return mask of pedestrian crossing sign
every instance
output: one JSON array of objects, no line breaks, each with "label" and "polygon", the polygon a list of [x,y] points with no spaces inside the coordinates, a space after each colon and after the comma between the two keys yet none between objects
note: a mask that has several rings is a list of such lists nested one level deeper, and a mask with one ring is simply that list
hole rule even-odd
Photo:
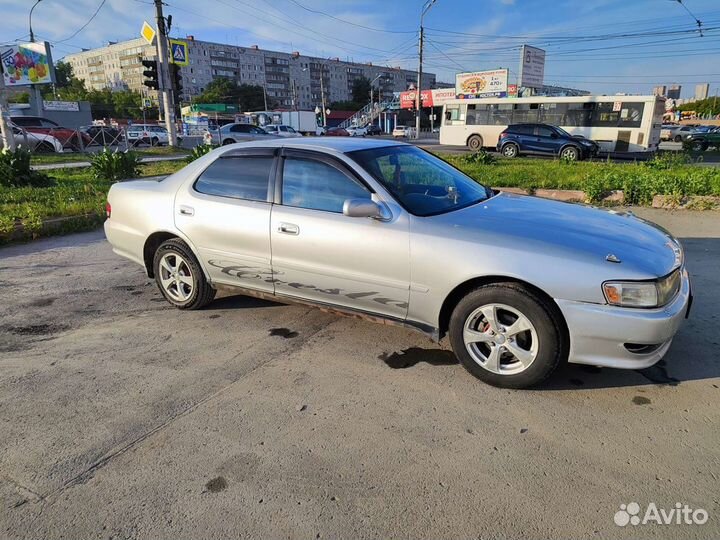
[{"label": "pedestrian crossing sign", "polygon": [[189,65],[188,50],[188,46],[187,42],[179,40],[170,39],[170,60],[171,62],[180,66],[185,66]]}]

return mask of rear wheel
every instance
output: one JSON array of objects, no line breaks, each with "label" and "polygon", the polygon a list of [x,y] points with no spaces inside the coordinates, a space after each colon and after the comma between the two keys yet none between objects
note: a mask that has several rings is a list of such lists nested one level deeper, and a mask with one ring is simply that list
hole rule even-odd
[{"label": "rear wheel", "polygon": [[560,155],[561,158],[571,161],[575,161],[580,158],[580,154],[579,150],[575,147],[571,146],[566,146],[561,150]]},{"label": "rear wheel", "polygon": [[508,143],[502,147],[502,155],[508,158],[516,158],[519,154],[519,150],[518,146],[514,143]]},{"label": "rear wheel", "polygon": [[39,153],[53,153],[56,151],[54,146],[50,143],[46,141],[43,141],[36,146],[35,151]]},{"label": "rear wheel", "polygon": [[449,335],[453,350],[460,361],[469,372],[483,381],[496,386],[511,388],[525,388],[539,383],[548,377],[567,356],[561,323],[555,310],[543,299],[522,285],[511,283],[501,283],[482,286],[472,291],[461,300],[453,311],[450,322]]},{"label": "rear wheel", "polygon": [[673,140],[675,141],[673,142],[681,142],[682,140],[682,139],[681,135],[676,135]]},{"label": "rear wheel", "polygon": [[222,145],[226,145],[233,144],[236,142],[232,139],[225,139],[224,141],[223,139]]},{"label": "rear wheel", "polygon": [[159,143],[159,141],[157,137],[152,137],[150,141],[150,145],[153,146],[153,147],[158,145]]},{"label": "rear wheel", "polygon": [[182,240],[176,238],[168,240],[159,246],[154,256],[153,264],[156,283],[163,295],[171,304],[180,309],[200,309],[206,305],[214,299],[216,292],[207,281],[200,265],[190,249]]},{"label": "rear wheel", "polygon": [[480,150],[483,146],[483,140],[481,136],[477,135],[473,135],[468,138],[467,145],[472,151],[476,151]]}]

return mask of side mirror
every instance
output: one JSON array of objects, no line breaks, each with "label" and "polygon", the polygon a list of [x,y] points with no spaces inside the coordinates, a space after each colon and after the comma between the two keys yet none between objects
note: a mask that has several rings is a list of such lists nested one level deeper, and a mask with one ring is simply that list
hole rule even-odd
[{"label": "side mirror", "polygon": [[383,206],[369,199],[364,199],[358,198],[356,199],[345,199],[343,206],[343,214],[349,217],[354,217],[371,218],[385,221],[390,218],[389,213]]}]

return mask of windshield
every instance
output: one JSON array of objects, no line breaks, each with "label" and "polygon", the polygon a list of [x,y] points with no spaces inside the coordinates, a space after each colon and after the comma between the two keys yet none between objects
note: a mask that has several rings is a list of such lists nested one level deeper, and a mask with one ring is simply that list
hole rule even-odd
[{"label": "windshield", "polygon": [[563,136],[568,138],[572,138],[572,136],[567,132],[561,128],[557,126],[553,126],[557,131],[559,134]]},{"label": "windshield", "polygon": [[351,152],[347,154],[360,165],[378,181],[411,213],[420,216],[427,216],[447,212],[475,204],[492,196],[491,191],[442,160],[416,147],[403,145],[377,148]]}]

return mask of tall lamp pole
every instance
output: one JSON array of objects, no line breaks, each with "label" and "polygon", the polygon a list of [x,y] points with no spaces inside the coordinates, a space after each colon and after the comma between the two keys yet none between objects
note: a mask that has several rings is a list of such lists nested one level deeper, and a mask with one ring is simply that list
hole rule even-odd
[{"label": "tall lamp pole", "polygon": [[[37,110],[36,113],[38,116],[42,116],[42,97],[40,89],[38,85],[31,85],[31,89]],[[35,43],[35,36],[32,27],[32,15],[34,10],[37,6],[42,0],[36,0],[30,10],[29,15],[29,37],[31,43]]]},{"label": "tall lamp pole", "polygon": [[422,83],[421,85],[422,73],[423,51],[424,30],[423,25],[423,19],[425,15],[437,0],[426,0],[423,6],[420,17],[419,40],[418,54],[419,54],[418,74],[416,90],[416,126],[415,137],[417,140],[420,136],[421,97]]}]

